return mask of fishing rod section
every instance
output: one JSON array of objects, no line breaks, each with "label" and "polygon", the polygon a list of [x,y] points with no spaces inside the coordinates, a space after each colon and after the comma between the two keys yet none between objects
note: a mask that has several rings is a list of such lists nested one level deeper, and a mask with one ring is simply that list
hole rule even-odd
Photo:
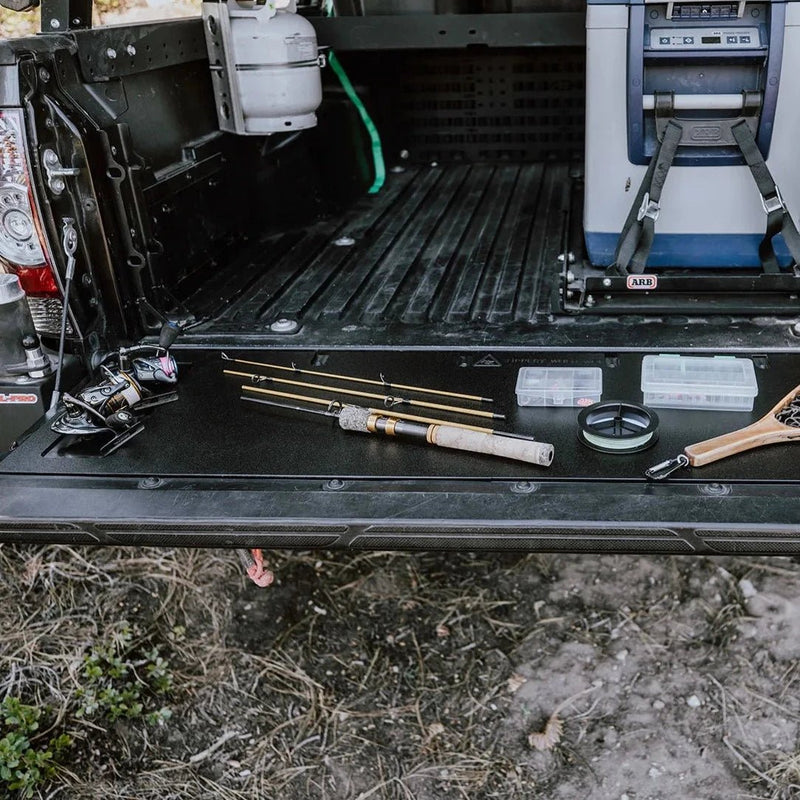
[{"label": "fishing rod section", "polygon": [[221,356],[224,361],[231,363],[260,367],[277,371],[291,372],[297,375],[305,375],[381,387],[386,391],[397,390],[412,392],[488,404],[495,403],[492,398],[443,390],[390,382],[386,380],[382,374],[378,380],[335,373],[310,370],[298,368],[293,362],[291,366],[233,358],[223,352]]},{"label": "fishing rod section", "polygon": [[[276,409],[336,418],[342,430],[410,440],[429,445],[521,461],[549,468],[554,458],[554,445],[536,441],[534,437],[494,429],[469,423],[447,420],[398,411],[399,406],[415,407],[488,420],[505,420],[505,415],[492,411],[373,392],[363,389],[339,387],[324,383],[297,380],[224,368],[223,374],[229,377],[247,379],[250,383],[241,385],[241,400]],[[381,381],[339,374],[300,369],[262,362],[231,358],[223,353],[221,358],[227,363],[248,365],[306,376],[410,391],[478,403],[492,403],[492,398],[402,384],[390,384],[381,377]],[[357,397],[380,401],[383,407],[376,408],[343,401],[342,397]],[[324,397],[297,393],[295,387],[330,394]]]},{"label": "fishing rod section", "polygon": [[[408,439],[440,447],[506,458],[546,467],[551,465],[554,455],[553,445],[519,437],[497,435],[467,429],[443,422],[431,423],[417,422],[392,416],[390,412],[382,412],[360,406],[344,404],[334,400],[329,401],[326,412],[273,402],[245,396],[240,399],[264,405],[337,418],[341,430]],[[257,387],[243,387],[242,389],[257,390]]]}]

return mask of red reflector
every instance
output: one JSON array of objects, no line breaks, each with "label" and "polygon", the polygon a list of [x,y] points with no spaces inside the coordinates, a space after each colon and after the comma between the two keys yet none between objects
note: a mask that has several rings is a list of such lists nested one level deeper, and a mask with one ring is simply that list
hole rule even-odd
[{"label": "red reflector", "polygon": [[16,268],[12,271],[18,276],[21,285],[26,294],[32,296],[55,296],[60,297],[60,291],[55,281],[52,271],[48,266],[43,267],[23,268]]}]

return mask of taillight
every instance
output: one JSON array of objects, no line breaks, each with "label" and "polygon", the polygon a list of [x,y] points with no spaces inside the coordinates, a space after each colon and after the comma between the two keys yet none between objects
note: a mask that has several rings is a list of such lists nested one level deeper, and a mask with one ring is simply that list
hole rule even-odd
[{"label": "taillight", "polygon": [[40,221],[36,210],[25,151],[24,118],[21,109],[0,109],[0,265],[0,269],[17,275],[26,293],[37,330],[45,334],[58,334],[62,306],[61,295],[53,270],[46,253]]}]

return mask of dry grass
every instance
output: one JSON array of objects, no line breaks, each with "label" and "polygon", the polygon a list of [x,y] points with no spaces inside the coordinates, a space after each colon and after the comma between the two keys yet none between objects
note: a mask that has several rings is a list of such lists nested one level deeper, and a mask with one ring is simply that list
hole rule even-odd
[{"label": "dry grass", "polygon": [[[777,662],[755,664],[766,680],[739,692],[734,680],[754,678],[735,647],[741,605],[722,580],[717,596],[695,596],[718,572],[713,561],[655,561],[659,576],[636,583],[623,567],[617,587],[612,558],[596,590],[587,559],[504,555],[445,555],[276,553],[269,558],[279,580],[263,591],[247,583],[234,554],[221,551],[0,546],[0,692],[55,709],[55,726],[75,736],[74,758],[56,786],[64,798],[307,798],[386,799],[550,797],[562,783],[590,795],[606,778],[598,774],[597,759],[614,757],[609,725],[622,735],[641,675],[619,695],[601,685],[569,684],[582,677],[554,666],[566,648],[593,655],[587,678],[618,663],[620,642],[643,669],[688,669],[693,692],[707,683],[709,716],[693,731],[744,791],[751,780],[771,798],[790,797],[800,783],[798,760],[790,746],[757,749],[742,722],[757,711],[780,716],[788,725],[800,717],[792,688],[799,672]],[[174,672],[173,719],[152,728],[137,720],[113,723],[74,717],[83,656],[91,645],[109,640],[124,619],[133,624],[139,640],[159,643]],[[541,682],[552,703],[525,711]],[[715,676],[716,658],[733,659]]]}]

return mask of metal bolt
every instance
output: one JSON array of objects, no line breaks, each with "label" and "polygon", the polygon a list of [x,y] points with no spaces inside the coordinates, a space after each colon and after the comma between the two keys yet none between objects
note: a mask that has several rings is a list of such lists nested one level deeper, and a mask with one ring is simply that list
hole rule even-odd
[{"label": "metal bolt", "polygon": [[342,236],[334,241],[334,245],[340,247],[349,247],[355,245],[355,239],[349,236]]},{"label": "metal bolt", "polygon": [[117,58],[117,51],[111,47],[107,48],[106,53],[107,58],[112,60]]},{"label": "metal bolt", "polygon": [[539,484],[526,481],[519,481],[511,485],[510,490],[512,493],[519,494],[528,494],[535,493],[539,488]]},{"label": "metal bolt", "polygon": [[50,27],[53,29],[59,29],[60,27],[60,22],[59,20],[54,18],[50,20]]},{"label": "metal bolt", "polygon": [[800,336],[800,323],[797,323],[792,326],[792,333],[797,336]]},{"label": "metal bolt", "polygon": [[394,174],[401,174],[405,172],[405,168],[401,165],[396,165],[392,167],[390,171]]},{"label": "metal bolt", "polygon": [[345,482],[340,479],[332,479],[323,484],[324,490],[331,491],[337,491],[341,490],[345,488]]},{"label": "metal bolt", "polygon": [[602,285],[607,288],[611,287],[612,283],[611,279],[609,278],[604,278],[602,282]]},{"label": "metal bolt", "polygon": [[575,280],[575,276],[573,272],[569,269],[566,274],[566,281],[571,282]]},{"label": "metal bolt", "polygon": [[585,305],[590,308],[594,306],[596,302],[593,296],[588,294],[585,300]]},{"label": "metal bolt", "polygon": [[401,159],[406,160],[410,158],[410,152],[405,149],[400,151],[399,155]]},{"label": "metal bolt", "polygon": [[157,488],[163,484],[163,480],[155,476],[142,479],[139,484],[140,488],[144,488],[148,489]]},{"label": "metal bolt", "polygon": [[42,67],[38,70],[38,74],[41,80],[46,83],[50,80],[50,74],[46,68]]},{"label": "metal bolt", "polygon": [[717,483],[711,483],[709,484],[700,486],[700,492],[707,495],[714,496],[722,496],[730,494],[732,488],[728,485]]},{"label": "metal bolt", "polygon": [[270,331],[277,333],[295,333],[299,328],[299,323],[295,320],[285,318],[281,318],[270,324]]},{"label": "metal bolt", "polygon": [[64,179],[58,178],[54,178],[51,182],[51,188],[54,193],[59,194],[66,188]]},{"label": "metal bolt", "polygon": [[137,52],[136,47],[132,44],[128,44],[126,47],[126,53],[131,57],[135,56]]}]

